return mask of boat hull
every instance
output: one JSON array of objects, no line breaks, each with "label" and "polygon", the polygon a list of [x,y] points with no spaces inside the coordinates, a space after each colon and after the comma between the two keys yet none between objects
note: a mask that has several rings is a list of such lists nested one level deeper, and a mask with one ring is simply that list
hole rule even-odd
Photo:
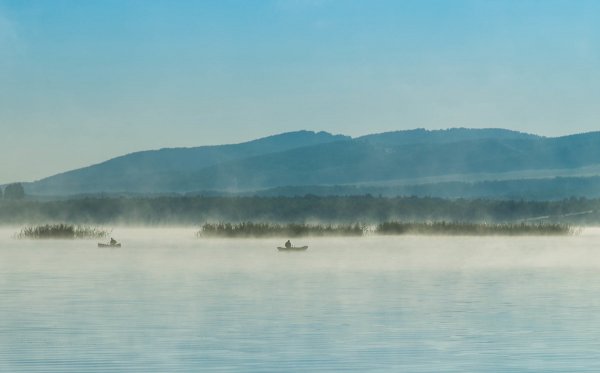
[{"label": "boat hull", "polygon": [[109,244],[98,243],[98,247],[101,248],[109,247],[110,248],[120,248],[121,246],[121,244],[120,243],[116,244],[113,245]]},{"label": "boat hull", "polygon": [[278,251],[304,251],[308,249],[308,246],[302,246],[300,247],[288,247],[290,248],[284,247],[277,247]]}]

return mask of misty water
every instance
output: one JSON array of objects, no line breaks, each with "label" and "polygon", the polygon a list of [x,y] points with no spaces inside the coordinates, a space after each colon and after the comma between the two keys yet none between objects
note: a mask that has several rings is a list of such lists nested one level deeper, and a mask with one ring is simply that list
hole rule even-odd
[{"label": "misty water", "polygon": [[235,240],[194,238],[194,229],[117,229],[112,233],[125,245],[119,249],[98,249],[95,241],[30,241],[10,238],[16,229],[0,229],[0,372],[180,372],[203,371],[235,372],[376,371],[417,372],[600,372],[600,230],[587,230],[574,237],[410,237],[312,238],[295,240],[294,244],[309,244],[308,252],[280,253],[274,248],[284,242],[280,239]]}]

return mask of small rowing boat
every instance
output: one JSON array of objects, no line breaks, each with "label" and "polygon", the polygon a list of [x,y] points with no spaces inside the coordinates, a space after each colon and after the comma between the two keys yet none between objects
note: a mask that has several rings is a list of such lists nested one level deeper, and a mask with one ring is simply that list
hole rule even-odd
[{"label": "small rowing boat", "polygon": [[308,246],[292,246],[290,247],[278,247],[276,248],[280,251],[304,251],[308,249]]},{"label": "small rowing boat", "polygon": [[107,248],[105,247],[114,248],[119,248],[121,247],[121,243],[111,244],[98,243],[98,247],[101,248]]}]

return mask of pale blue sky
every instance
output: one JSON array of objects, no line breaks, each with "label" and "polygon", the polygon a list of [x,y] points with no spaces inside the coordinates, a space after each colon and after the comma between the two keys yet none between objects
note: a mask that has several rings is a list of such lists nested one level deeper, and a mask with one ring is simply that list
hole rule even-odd
[{"label": "pale blue sky", "polygon": [[18,180],[28,181],[138,150],[238,142],[272,134],[302,129],[321,130],[355,136],[370,133],[415,128],[500,127],[552,136],[600,129],[600,1],[506,0],[499,1],[393,0],[154,1],[150,0],[54,1],[0,0],[0,183]]}]

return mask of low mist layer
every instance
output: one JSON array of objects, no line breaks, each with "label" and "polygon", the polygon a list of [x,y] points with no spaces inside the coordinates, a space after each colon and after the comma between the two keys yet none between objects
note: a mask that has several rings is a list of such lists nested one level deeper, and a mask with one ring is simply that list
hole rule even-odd
[{"label": "low mist layer", "polygon": [[417,269],[450,270],[480,269],[485,268],[511,269],[527,267],[544,268],[600,268],[600,252],[597,248],[597,243],[600,239],[600,229],[586,229],[578,236],[549,237],[484,237],[372,236],[352,238],[326,238],[310,237],[293,239],[293,245],[309,245],[309,250],[299,253],[280,253],[275,247],[283,245],[283,240],[275,238],[259,239],[196,239],[194,229],[186,228],[169,229],[117,228],[111,234],[124,245],[118,249],[106,249],[98,248],[94,239],[84,240],[17,240],[13,238],[14,228],[1,228],[0,233],[0,246],[3,260],[0,266],[20,266],[24,269],[44,265],[46,271],[80,271],[116,271],[120,266],[153,276],[161,275],[176,276],[180,269],[211,272],[270,272],[289,271],[301,273],[308,271],[392,271]]}]

